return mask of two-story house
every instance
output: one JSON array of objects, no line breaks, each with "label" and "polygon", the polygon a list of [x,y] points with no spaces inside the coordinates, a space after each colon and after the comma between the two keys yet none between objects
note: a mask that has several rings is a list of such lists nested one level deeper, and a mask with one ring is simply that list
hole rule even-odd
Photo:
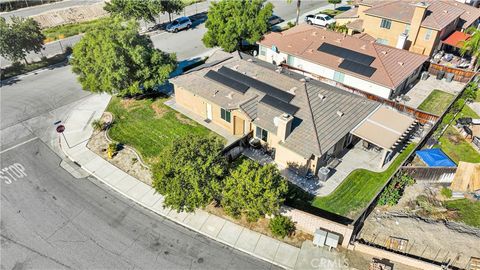
[{"label": "two-story house", "polygon": [[445,39],[455,31],[463,31],[471,26],[478,26],[480,15],[480,9],[452,0],[405,1],[405,0],[384,1],[374,0],[357,1],[357,7],[335,17],[338,24],[345,24],[349,29],[350,34],[359,33],[365,33],[373,37],[379,43],[422,54],[431,56],[434,51],[440,47],[441,41]]},{"label": "two-story house", "polygon": [[266,34],[263,39],[258,42],[259,46],[258,58],[267,62],[277,64],[283,64],[292,69],[333,85],[355,89],[387,99],[390,99],[403,92],[418,78],[424,63],[429,58],[424,55],[418,54],[377,43],[370,39],[347,35],[305,24],[302,24],[282,32],[274,32]]}]

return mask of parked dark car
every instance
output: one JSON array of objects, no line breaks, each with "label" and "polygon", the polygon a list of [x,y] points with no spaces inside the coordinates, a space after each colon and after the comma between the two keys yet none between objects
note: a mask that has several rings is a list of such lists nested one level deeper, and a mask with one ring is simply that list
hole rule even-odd
[{"label": "parked dark car", "polygon": [[284,21],[283,19],[276,15],[272,15],[268,20],[268,24],[271,26],[278,24]]}]

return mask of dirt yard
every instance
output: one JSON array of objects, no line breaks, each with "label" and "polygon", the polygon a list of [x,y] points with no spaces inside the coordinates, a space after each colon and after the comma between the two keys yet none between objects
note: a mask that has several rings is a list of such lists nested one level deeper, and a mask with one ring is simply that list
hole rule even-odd
[{"label": "dirt yard", "polygon": [[[472,256],[478,257],[480,253],[480,229],[454,222],[444,220],[452,220],[455,213],[448,211],[436,203],[444,199],[440,193],[442,185],[419,181],[413,185],[407,187],[402,198],[397,205],[390,207],[382,207],[378,206],[365,222],[359,237],[368,242],[387,247],[390,236],[408,241],[403,251],[407,253],[439,262],[447,262],[451,261],[453,266],[464,269]],[[430,205],[428,211],[422,208],[419,209],[417,199],[420,195],[435,203]]]}]

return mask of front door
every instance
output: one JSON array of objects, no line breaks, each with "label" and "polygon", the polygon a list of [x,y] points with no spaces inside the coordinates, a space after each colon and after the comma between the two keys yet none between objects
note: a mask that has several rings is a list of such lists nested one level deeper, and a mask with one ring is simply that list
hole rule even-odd
[{"label": "front door", "polygon": [[240,118],[236,116],[234,116],[234,135],[243,135],[244,133],[245,122],[244,119]]},{"label": "front door", "polygon": [[212,108],[211,104],[207,103],[206,106],[206,110],[207,118],[208,120],[212,120]]}]

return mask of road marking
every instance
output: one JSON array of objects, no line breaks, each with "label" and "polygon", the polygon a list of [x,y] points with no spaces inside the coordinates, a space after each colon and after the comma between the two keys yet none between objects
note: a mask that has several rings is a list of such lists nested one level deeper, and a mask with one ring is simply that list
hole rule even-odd
[{"label": "road marking", "polygon": [[18,179],[20,179],[26,177],[27,175],[25,172],[25,168],[22,164],[18,163],[15,163],[11,165],[6,167],[5,167],[0,170],[0,179],[4,180],[5,184],[10,184]]},{"label": "road marking", "polygon": [[28,140],[13,146],[7,149],[1,151],[0,154],[2,154],[13,149],[23,145],[37,139],[39,137],[34,137]]}]

